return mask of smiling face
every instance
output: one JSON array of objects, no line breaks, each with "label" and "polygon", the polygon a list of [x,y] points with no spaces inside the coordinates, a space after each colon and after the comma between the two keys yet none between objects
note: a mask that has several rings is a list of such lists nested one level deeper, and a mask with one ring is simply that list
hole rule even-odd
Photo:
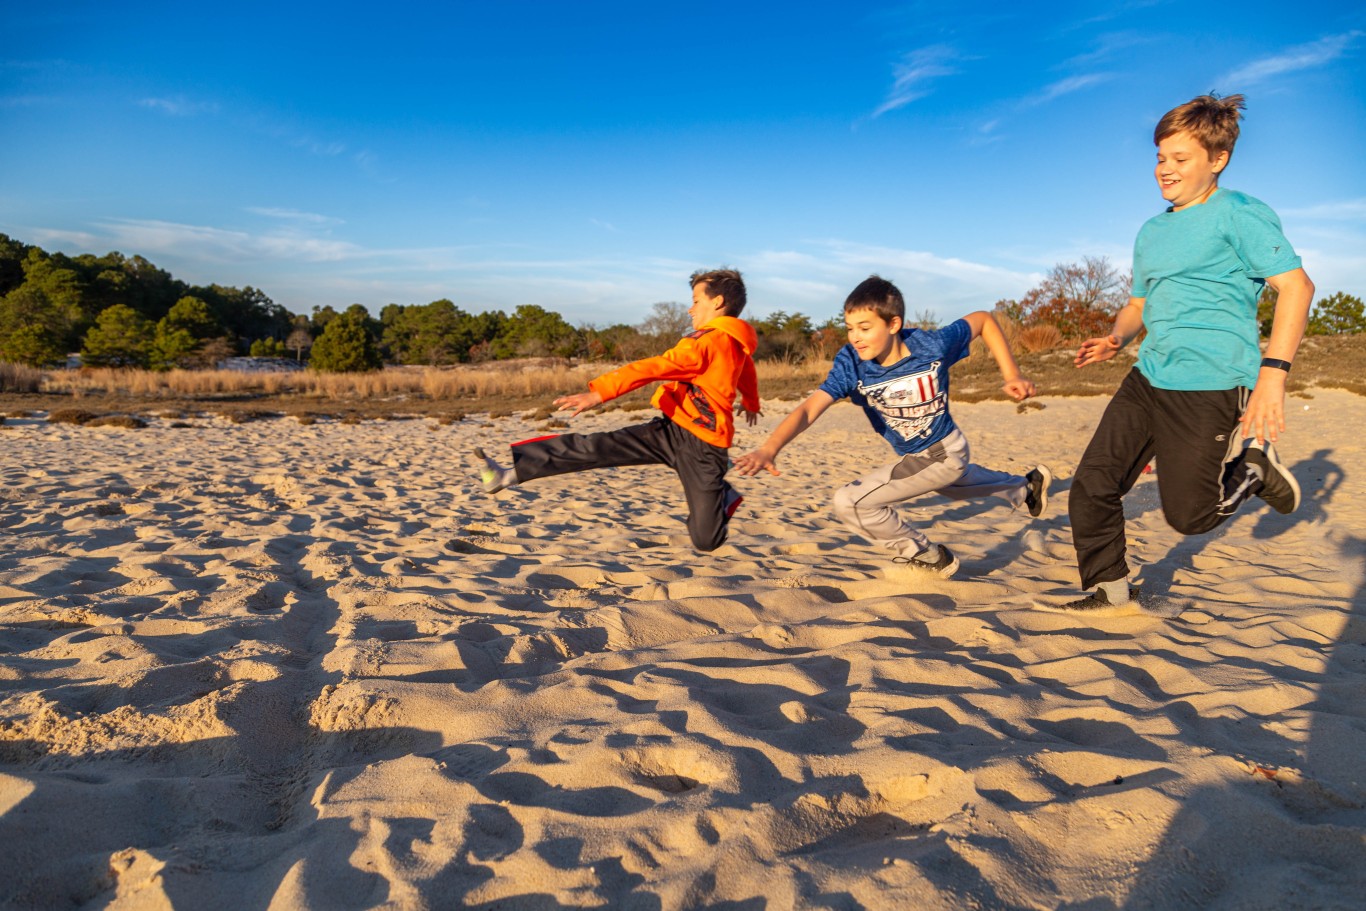
[{"label": "smiling face", "polygon": [[688,311],[694,330],[699,330],[710,321],[718,316],[726,315],[724,296],[711,296],[706,282],[698,282],[692,289],[693,302]]},{"label": "smiling face", "polygon": [[1212,157],[1190,132],[1180,131],[1159,141],[1155,174],[1163,198],[1171,204],[1174,211],[1205,202],[1217,187],[1218,175],[1228,163],[1229,153],[1223,150]]},{"label": "smiling face", "polygon": [[887,322],[870,308],[861,308],[844,314],[848,340],[861,360],[874,361],[883,366],[893,363],[905,356],[906,352],[899,335],[902,328],[902,320],[896,316]]}]

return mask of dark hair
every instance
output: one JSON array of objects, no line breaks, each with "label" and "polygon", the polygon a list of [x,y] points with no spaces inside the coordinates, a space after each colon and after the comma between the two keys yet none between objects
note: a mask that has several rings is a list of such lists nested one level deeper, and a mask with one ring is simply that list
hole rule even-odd
[{"label": "dark hair", "polygon": [[694,288],[699,284],[704,284],[707,295],[723,298],[726,315],[738,317],[747,303],[747,296],[743,277],[738,270],[726,268],[711,270],[699,270],[693,273],[690,279],[690,287]]},{"label": "dark hair", "polygon": [[1168,137],[1180,132],[1190,132],[1212,159],[1220,152],[1232,153],[1239,134],[1239,121],[1246,106],[1244,96],[1237,94],[1220,97],[1211,93],[1196,98],[1169,111],[1158,123],[1154,132],[1154,145],[1159,144]]},{"label": "dark hair", "polygon": [[857,310],[870,309],[885,322],[890,323],[893,317],[905,321],[905,305],[903,296],[894,284],[876,275],[872,275],[857,286],[846,299],[843,310],[846,315]]}]

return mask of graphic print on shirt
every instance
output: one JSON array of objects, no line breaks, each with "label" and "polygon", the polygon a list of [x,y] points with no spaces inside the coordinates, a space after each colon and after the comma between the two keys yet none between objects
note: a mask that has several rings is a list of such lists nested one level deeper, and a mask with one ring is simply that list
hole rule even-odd
[{"label": "graphic print on shirt", "polygon": [[947,394],[940,389],[939,380],[941,361],[935,361],[927,370],[895,378],[882,383],[867,385],[860,381],[857,387],[869,404],[881,414],[887,425],[903,439],[908,441],[920,437],[929,437],[934,419],[947,412]]},{"label": "graphic print on shirt", "polygon": [[701,388],[694,384],[689,383],[685,386],[687,394],[698,414],[693,423],[697,425],[713,431],[717,429],[717,419],[715,411],[711,403]]}]

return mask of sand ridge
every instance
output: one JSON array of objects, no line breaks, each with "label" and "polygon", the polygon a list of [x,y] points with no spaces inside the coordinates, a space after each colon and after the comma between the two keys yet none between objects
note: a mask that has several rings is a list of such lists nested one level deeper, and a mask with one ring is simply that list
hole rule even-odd
[{"label": "sand ridge", "polygon": [[[952,581],[913,572],[834,524],[828,506],[833,489],[890,458],[856,409],[841,404],[782,454],[783,476],[735,479],[746,497],[727,545],[707,556],[689,548],[676,479],[661,467],[557,477],[488,497],[477,486],[465,454],[545,432],[527,419],[330,423],[194,421],[195,427],[85,428],[12,418],[0,432],[0,908],[161,908],[967,908],[1351,908],[1366,894],[1366,596],[1366,502],[1348,481],[1361,457],[1366,398],[1321,390],[1295,400],[1283,452],[1306,493],[1295,517],[1251,509],[1210,535],[1182,539],[1164,524],[1151,475],[1126,500],[1131,545],[1146,595],[1139,614],[1088,619],[1036,609],[1076,594],[1065,490],[1104,400],[1044,397],[1041,410],[994,402],[954,407],[981,464],[1017,472],[1047,460],[1057,476],[1049,512],[1037,521],[999,501],[926,500],[913,510],[964,562]],[[779,404],[737,442],[737,453],[760,442],[790,406]],[[576,418],[573,429],[602,430],[645,417],[617,412]]]}]

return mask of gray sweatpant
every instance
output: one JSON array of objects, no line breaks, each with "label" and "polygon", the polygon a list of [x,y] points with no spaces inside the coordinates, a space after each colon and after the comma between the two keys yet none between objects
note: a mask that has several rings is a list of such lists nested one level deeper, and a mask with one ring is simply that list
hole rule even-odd
[{"label": "gray sweatpant", "polygon": [[999,494],[1015,507],[1025,504],[1027,485],[1025,477],[987,469],[971,463],[968,441],[960,430],[954,430],[949,436],[920,452],[907,455],[862,477],[837,491],[834,498],[834,512],[845,526],[869,540],[908,558],[927,549],[932,544],[924,534],[904,521],[892,506],[929,493],[937,493],[950,499],[963,500]]}]

